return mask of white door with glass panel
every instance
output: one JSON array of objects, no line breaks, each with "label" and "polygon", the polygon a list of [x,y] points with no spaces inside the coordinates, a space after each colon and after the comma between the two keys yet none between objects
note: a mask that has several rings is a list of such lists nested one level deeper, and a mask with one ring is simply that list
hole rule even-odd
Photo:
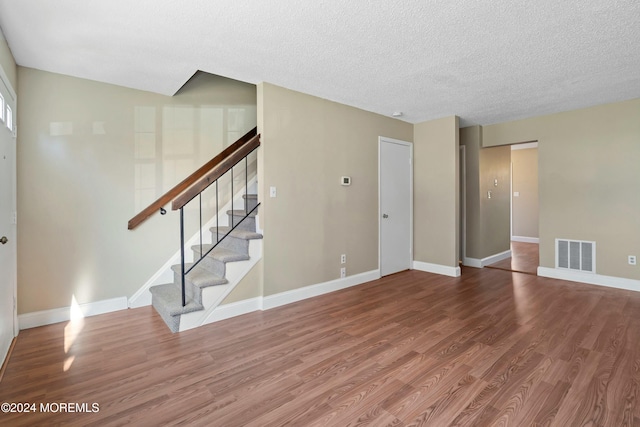
[{"label": "white door with glass panel", "polygon": [[14,132],[16,97],[3,72],[0,67],[0,190],[0,366],[4,360],[10,345],[17,332],[17,325],[15,307],[16,285],[16,229],[14,213],[15,209],[15,136]]}]

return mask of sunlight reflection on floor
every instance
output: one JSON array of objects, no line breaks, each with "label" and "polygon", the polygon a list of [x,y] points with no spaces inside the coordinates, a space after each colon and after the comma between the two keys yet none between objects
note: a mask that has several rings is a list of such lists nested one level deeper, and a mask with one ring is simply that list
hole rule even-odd
[{"label": "sunlight reflection on floor", "polygon": [[64,352],[68,355],[63,364],[63,371],[68,371],[75,360],[75,355],[69,355],[70,351],[73,344],[84,327],[84,316],[80,307],[74,295],[71,302],[70,309],[70,320],[64,329]]},{"label": "sunlight reflection on floor", "polygon": [[528,319],[534,302],[531,295],[532,291],[527,282],[531,279],[524,274],[512,274],[514,303],[515,307],[515,311],[518,321],[525,323]]}]

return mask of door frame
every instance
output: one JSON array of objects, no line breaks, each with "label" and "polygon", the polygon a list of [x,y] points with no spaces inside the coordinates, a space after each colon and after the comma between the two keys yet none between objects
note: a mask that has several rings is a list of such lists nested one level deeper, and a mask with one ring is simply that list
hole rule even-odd
[{"label": "door frame", "polygon": [[387,143],[403,145],[409,147],[409,195],[410,193],[409,202],[409,269],[413,269],[413,233],[414,229],[413,224],[413,200],[414,196],[413,189],[413,143],[383,136],[379,136],[378,139],[378,276],[382,277],[381,267],[382,261],[382,220],[381,177],[381,168],[382,164],[381,149],[383,143]]},{"label": "door frame", "polygon": [[460,187],[460,231],[461,235],[460,242],[461,247],[459,252],[460,262],[464,265],[466,257],[467,230],[466,221],[466,146],[461,144],[459,148],[460,156]]},{"label": "door frame", "polygon": [[3,84],[6,88],[13,101],[13,127],[12,131],[13,137],[13,145],[11,149],[12,157],[12,177],[11,200],[13,216],[14,219],[12,224],[14,228],[12,249],[14,249],[13,255],[12,270],[11,274],[13,283],[13,330],[14,338],[19,334],[19,327],[17,313],[17,143],[17,110],[18,104],[17,95],[11,83],[2,66],[0,64],[0,84]]}]

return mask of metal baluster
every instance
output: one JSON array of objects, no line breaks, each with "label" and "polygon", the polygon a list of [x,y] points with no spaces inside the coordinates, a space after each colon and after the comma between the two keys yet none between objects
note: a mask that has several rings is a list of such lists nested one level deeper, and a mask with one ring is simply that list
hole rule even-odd
[{"label": "metal baluster", "polygon": [[233,183],[234,179],[233,172],[233,166],[231,169],[231,209],[232,213],[231,218],[231,227],[235,226],[234,210],[234,196]]},{"label": "metal baluster", "polygon": [[219,215],[218,196],[218,180],[215,181],[216,189],[216,214],[215,212],[216,218],[216,243],[220,242],[219,241]]},{"label": "metal baluster", "polygon": [[248,158],[249,154],[248,153],[246,157],[245,155],[245,202],[244,200],[245,208],[245,217],[248,213]]},{"label": "metal baluster", "polygon": [[203,192],[199,193],[199,227],[200,247],[200,259],[204,258],[203,257],[203,248],[202,227],[202,193]]},{"label": "metal baluster", "polygon": [[185,265],[184,232],[184,206],[180,210],[180,231],[181,253],[181,273],[182,279],[181,277],[182,293],[182,307],[186,306],[185,283]]}]

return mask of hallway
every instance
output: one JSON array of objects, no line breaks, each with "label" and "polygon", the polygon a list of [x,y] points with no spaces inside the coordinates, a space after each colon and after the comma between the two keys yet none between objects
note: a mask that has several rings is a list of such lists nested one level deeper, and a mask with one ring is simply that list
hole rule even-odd
[{"label": "hallway", "polygon": [[486,266],[488,268],[492,268],[529,274],[537,275],[537,268],[539,265],[539,245],[536,243],[529,243],[517,242],[511,241],[511,247],[512,257]]}]

